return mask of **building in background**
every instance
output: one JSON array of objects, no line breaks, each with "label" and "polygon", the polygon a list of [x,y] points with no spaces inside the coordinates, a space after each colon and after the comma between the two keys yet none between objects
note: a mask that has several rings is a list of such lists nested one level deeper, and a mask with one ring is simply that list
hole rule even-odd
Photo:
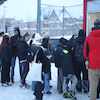
[{"label": "building in background", "polygon": [[[64,25],[63,22],[60,17],[56,14],[55,10],[52,10],[52,11],[49,15],[45,16],[44,17],[41,21],[41,35],[43,35],[45,33],[49,35],[50,36],[55,36],[64,35],[68,35],[77,34],[80,28],[82,28],[83,21],[82,17],[78,18],[66,17],[66,15],[63,19],[64,21]],[[13,31],[14,27],[19,27],[21,31],[22,35],[23,35],[27,32],[29,32],[30,35],[34,34],[35,33],[36,33],[37,22],[35,21],[24,22],[23,20],[16,20],[12,18],[3,18],[1,19],[0,20],[0,31],[2,31],[10,33],[10,35],[13,35]],[[63,29],[63,24],[64,26],[64,32]]]}]

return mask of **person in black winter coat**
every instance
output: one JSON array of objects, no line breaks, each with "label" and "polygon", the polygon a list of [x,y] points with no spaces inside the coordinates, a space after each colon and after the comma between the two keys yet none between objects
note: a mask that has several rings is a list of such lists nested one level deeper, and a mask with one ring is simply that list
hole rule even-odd
[{"label": "person in black winter coat", "polygon": [[59,46],[58,44],[57,48],[54,53],[54,59],[55,65],[58,69],[58,76],[57,79],[58,77],[57,82],[57,87],[58,93],[62,93],[63,91],[63,76],[62,65],[61,52],[62,52],[61,41],[59,41]]},{"label": "person in black winter coat", "polygon": [[9,84],[10,82],[10,72],[11,60],[12,56],[11,47],[9,42],[9,38],[6,34],[4,37],[3,35],[3,40],[1,45],[0,46],[0,52],[1,64],[2,68],[1,69],[1,80],[2,86],[7,86],[11,84]]},{"label": "person in black winter coat", "polygon": [[[58,54],[54,55],[58,57],[55,57],[55,62],[56,60],[55,64],[56,66],[62,68],[63,80],[64,81],[63,84],[63,93],[65,93],[71,91],[75,92],[76,80],[77,82],[75,75],[74,76],[74,71],[73,66],[74,68],[72,60],[72,48],[68,40],[67,40],[63,38],[60,39],[61,46],[60,44],[60,48],[57,48],[59,49],[55,52]],[[72,84],[72,86],[70,90],[68,86],[69,82],[70,80]],[[58,52],[59,50],[59,54]]]},{"label": "person in black winter coat", "polygon": [[[83,91],[87,93],[89,89],[89,87],[88,83],[89,85],[88,80],[88,70],[86,69],[85,62],[83,54],[83,47],[85,39],[85,34],[83,30],[81,30],[83,29],[79,30],[78,36],[75,40],[74,55],[74,59],[73,57],[74,61],[75,67],[74,66],[75,70],[74,68],[76,76],[78,80],[78,82],[76,86],[77,90],[77,91],[82,92],[82,88],[83,90]],[[83,78],[82,80],[81,74],[82,72]]]},{"label": "person in black winter coat", "polygon": [[17,43],[17,45],[18,55],[17,53],[19,60],[19,65],[20,73],[21,83],[21,87],[25,86],[26,88],[28,85],[27,83],[26,85],[26,80],[25,80],[27,75],[29,71],[29,58],[31,54],[31,51],[29,50],[31,50],[29,46],[25,40],[24,41],[22,37]]},{"label": "person in black winter coat", "polygon": [[10,38],[10,42],[12,50],[12,54],[13,58],[12,56],[11,67],[11,82],[14,83],[14,73],[15,65],[16,57],[18,56],[17,52],[18,54],[17,46],[18,40],[21,38],[20,29],[17,27],[14,28],[14,33],[15,35]]},{"label": "person in black winter coat", "polygon": [[51,55],[50,55],[48,47],[49,43],[49,38],[43,38],[42,43],[42,44],[37,55],[37,59],[36,62],[41,62],[42,64],[42,73],[44,85],[44,93],[49,94],[51,94],[50,89],[49,79],[50,67],[51,69],[50,59]]}]

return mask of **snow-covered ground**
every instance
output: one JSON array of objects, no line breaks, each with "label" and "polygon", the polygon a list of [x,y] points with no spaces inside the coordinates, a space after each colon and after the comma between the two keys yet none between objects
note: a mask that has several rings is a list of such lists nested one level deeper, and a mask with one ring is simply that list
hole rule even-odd
[{"label": "snow-covered ground", "polygon": [[[34,97],[31,89],[20,88],[19,85],[20,85],[19,78],[19,72],[18,67],[19,69],[18,64],[18,60],[17,58],[16,65],[15,71],[16,69],[15,74],[15,81],[16,81],[14,85],[9,87],[2,87],[0,83],[0,100],[34,100]],[[44,95],[44,99],[42,100],[71,100],[69,99],[65,99],[62,97],[63,96],[58,94],[56,89],[57,77],[57,70],[54,65],[53,63],[51,69],[52,67],[52,78],[51,85],[53,85],[53,88],[51,89],[52,93],[51,95],[47,95],[47,94]],[[89,100],[88,96],[85,94],[77,94],[77,96],[78,100]],[[100,100],[99,98],[98,100]]]}]

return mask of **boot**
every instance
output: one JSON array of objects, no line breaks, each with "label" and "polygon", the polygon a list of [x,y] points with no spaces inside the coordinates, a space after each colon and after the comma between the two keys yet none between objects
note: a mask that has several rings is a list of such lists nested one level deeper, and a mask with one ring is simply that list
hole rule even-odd
[{"label": "boot", "polygon": [[77,82],[76,87],[77,92],[82,92],[82,85],[81,80]]},{"label": "boot", "polygon": [[89,91],[89,81],[87,80],[83,80],[82,83],[83,92],[86,93],[90,92]]}]

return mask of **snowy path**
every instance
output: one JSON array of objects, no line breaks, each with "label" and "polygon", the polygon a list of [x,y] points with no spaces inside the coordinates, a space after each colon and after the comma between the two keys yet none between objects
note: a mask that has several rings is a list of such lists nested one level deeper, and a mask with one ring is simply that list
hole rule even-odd
[{"label": "snowy path", "polygon": [[[15,82],[17,83],[10,87],[1,87],[0,85],[0,100],[34,100],[34,96],[32,95],[32,91],[24,88],[20,88],[19,85],[19,83]],[[62,95],[59,95],[56,90],[56,86],[54,87],[53,85],[52,94],[50,95],[46,95],[45,93],[44,98],[43,100],[71,100],[69,99],[63,99]],[[77,95],[78,99],[79,100],[89,100],[87,96],[83,95]]]},{"label": "snowy path", "polygon": [[[20,88],[19,85],[20,84],[18,80],[19,80],[19,79],[18,64],[17,62],[16,67],[16,69],[15,78],[17,82],[12,86],[10,87],[2,87],[0,83],[0,100],[35,100],[33,99],[34,97],[32,94],[32,90],[30,89]],[[65,99],[62,97],[63,96],[58,94],[56,89],[57,75],[57,70],[54,66],[54,64],[52,64],[52,79],[51,83],[53,86],[52,91],[51,89],[52,93],[51,95],[46,95],[45,93],[44,98],[43,100],[71,100],[69,99]],[[77,94],[77,96],[78,100],[89,100],[88,96],[84,94],[83,95],[79,94]],[[99,98],[98,100],[100,100]]]}]

